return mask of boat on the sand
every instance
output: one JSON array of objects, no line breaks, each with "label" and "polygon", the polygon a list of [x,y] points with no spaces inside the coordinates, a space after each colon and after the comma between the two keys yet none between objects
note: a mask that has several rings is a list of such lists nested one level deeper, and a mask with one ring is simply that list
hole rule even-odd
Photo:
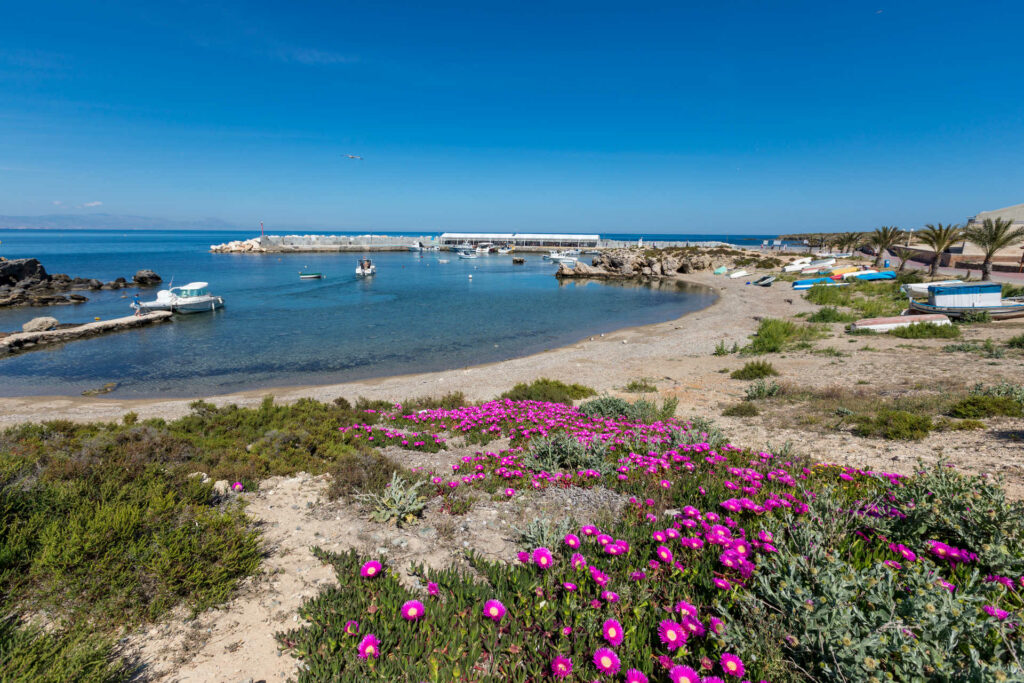
[{"label": "boat on the sand", "polygon": [[143,312],[158,311],[170,311],[176,313],[190,314],[215,310],[224,306],[223,297],[212,295],[208,292],[208,282],[193,282],[182,286],[159,291],[155,301],[145,302],[140,302],[139,307]]},{"label": "boat on the sand", "polygon": [[729,279],[736,279],[747,276],[749,274],[748,271],[741,269],[728,274]]},{"label": "boat on the sand", "polygon": [[761,287],[770,287],[776,279],[776,277],[772,275],[765,275],[750,283],[753,285]]},{"label": "boat on the sand", "polygon": [[929,287],[934,286],[939,287],[958,284],[963,284],[962,280],[955,279],[940,281],[904,284],[901,289],[906,294],[912,296],[927,296]]},{"label": "boat on the sand", "polygon": [[833,286],[848,286],[850,282],[839,282],[830,277],[821,277],[817,278],[813,278],[794,281],[791,287],[795,290],[806,290],[816,285]]},{"label": "boat on the sand", "polygon": [[913,314],[943,314],[953,318],[958,318],[968,315],[986,313],[991,319],[999,320],[1024,317],[1024,299],[1014,298],[1002,299],[1002,283],[994,282],[935,285],[931,284],[928,288],[928,298],[927,302],[909,298],[909,311]]},{"label": "boat on the sand", "polygon": [[951,324],[949,317],[942,314],[925,314],[921,315],[911,315],[891,317],[865,318],[852,323],[850,327],[851,331],[868,330],[879,332],[887,332],[891,330],[917,323],[930,323],[938,325],[947,325]]}]

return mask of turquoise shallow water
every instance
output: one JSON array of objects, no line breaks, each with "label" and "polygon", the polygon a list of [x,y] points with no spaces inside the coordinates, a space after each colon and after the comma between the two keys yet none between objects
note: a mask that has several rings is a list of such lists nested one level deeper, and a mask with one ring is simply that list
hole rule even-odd
[{"label": "turquoise shallow water", "polygon": [[[216,313],[177,316],[174,323],[115,334],[0,359],[0,395],[73,395],[109,382],[120,383],[110,396],[127,398],[200,396],[266,387],[326,383],[467,366],[516,357],[572,343],[588,335],[673,319],[712,304],[715,296],[704,287],[652,287],[591,282],[560,283],[552,276],[556,268],[537,254],[526,254],[526,266],[513,266],[510,257],[493,255],[464,261],[449,253],[382,253],[371,255],[378,267],[378,276],[364,281],[354,277],[356,254],[237,255],[208,253],[208,245],[249,236],[231,232],[0,231],[0,256],[40,258],[48,271],[110,280],[148,267],[179,285],[196,279],[210,282],[211,292],[225,297],[226,307]],[[127,297],[136,290],[84,292],[91,300],[83,305],[0,310],[0,330],[18,330],[23,322],[40,315],[52,315],[62,322],[81,322],[130,314]],[[323,281],[299,281],[297,272],[307,266],[326,275]],[[143,300],[155,298],[156,289],[142,291]]]}]

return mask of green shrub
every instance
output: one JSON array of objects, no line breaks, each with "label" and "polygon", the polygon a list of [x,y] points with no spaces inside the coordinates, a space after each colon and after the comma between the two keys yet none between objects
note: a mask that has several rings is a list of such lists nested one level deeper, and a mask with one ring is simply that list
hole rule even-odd
[{"label": "green shrub", "polygon": [[570,403],[575,400],[595,395],[596,393],[592,388],[578,384],[567,384],[560,381],[547,378],[540,378],[530,383],[518,383],[512,389],[501,394],[500,398],[516,401],[529,400],[542,402],[561,403]]},{"label": "green shrub", "polygon": [[343,495],[360,494],[382,494],[393,477],[398,474],[408,477],[409,472],[378,452],[368,449],[344,454],[336,459],[327,470],[332,479],[327,491],[329,498],[337,498]]},{"label": "green shrub", "polygon": [[894,329],[888,332],[892,336],[908,339],[943,338],[956,338],[960,336],[960,330],[958,326],[954,325],[939,325],[929,322],[922,323],[913,323],[907,326]]},{"label": "green shrub", "polygon": [[773,364],[767,361],[751,361],[746,363],[743,367],[732,372],[729,376],[733,379],[744,380],[754,380],[774,376],[781,374],[774,368]]},{"label": "green shrub", "polygon": [[746,391],[745,400],[748,401],[758,400],[772,397],[778,394],[781,390],[780,385],[775,382],[769,382],[764,379],[758,379],[747,387]]},{"label": "green shrub", "polygon": [[854,435],[865,437],[879,437],[892,440],[919,440],[925,438],[933,427],[932,420],[928,416],[917,415],[901,410],[882,409],[874,417],[864,416],[856,418],[857,422],[853,430]]},{"label": "green shrub", "polygon": [[426,480],[407,481],[394,472],[389,483],[381,494],[373,493],[360,494],[356,497],[371,508],[371,518],[375,521],[396,526],[400,526],[411,523],[421,516],[427,502],[426,497],[419,493],[418,489],[426,484]]},{"label": "green shrub", "polygon": [[1013,285],[1009,283],[1004,283],[1002,286],[1002,290],[1001,294],[1002,298],[1011,298],[1024,296],[1024,285]]},{"label": "green shrub", "polygon": [[562,432],[544,437],[536,437],[529,440],[529,451],[524,461],[532,469],[553,474],[560,471],[576,472],[590,469],[602,472],[612,471],[607,446],[602,442],[583,443],[575,437]]},{"label": "green shrub", "polygon": [[563,517],[556,522],[548,518],[535,518],[524,528],[513,527],[518,542],[521,547],[532,548],[541,547],[556,548],[560,545],[567,534],[574,530],[575,524],[571,517]]},{"label": "green shrub", "polygon": [[940,417],[934,421],[934,430],[939,431],[969,431],[986,429],[986,425],[981,421],[974,419],[968,419],[952,420],[947,417]]},{"label": "green shrub", "polygon": [[980,383],[976,384],[971,390],[971,395],[1005,397],[1011,399],[1020,404],[1024,405],[1024,385],[1017,385],[1004,381],[997,385],[987,387]]},{"label": "green shrub", "polygon": [[850,287],[832,287],[821,284],[817,284],[810,288],[805,295],[805,299],[810,302],[822,306],[832,306],[832,307],[849,305],[852,299],[852,295]]},{"label": "green shrub", "polygon": [[629,402],[623,399],[606,395],[586,402],[579,406],[579,411],[584,414],[590,417],[599,417],[611,419],[623,417],[629,419],[633,412],[633,405]]},{"label": "green shrub", "polygon": [[988,311],[982,310],[970,310],[962,313],[956,322],[960,324],[981,324],[990,323],[992,319]]},{"label": "green shrub", "polygon": [[753,417],[761,414],[756,405],[748,401],[744,401],[730,406],[723,410],[722,415],[732,417]]},{"label": "green shrub", "polygon": [[1006,342],[1008,347],[1018,349],[1024,349],[1024,333],[1011,338]]},{"label": "green shrub", "polygon": [[625,391],[632,393],[642,393],[655,392],[657,388],[652,378],[642,377],[640,378],[632,379],[625,385]]},{"label": "green shrub", "polygon": [[415,398],[404,402],[401,404],[403,412],[409,412],[433,409],[452,409],[472,404],[467,400],[463,392],[457,391],[448,393],[438,397],[428,396]]},{"label": "green shrub", "polygon": [[580,412],[590,417],[598,417],[612,419],[620,418],[630,422],[642,422],[646,423],[665,422],[674,417],[678,402],[678,398],[670,397],[663,400],[660,408],[656,402],[643,399],[631,403],[623,399],[609,396],[603,396],[582,404],[579,408]]},{"label": "green shrub", "polygon": [[983,418],[997,416],[1020,417],[1024,414],[1024,407],[1019,403],[1011,398],[1003,396],[977,395],[972,395],[954,403],[946,413],[952,417],[959,418]]},{"label": "green shrub", "polygon": [[738,346],[735,342],[731,350],[727,345],[724,340],[717,342],[713,355],[718,356],[725,356],[738,351]]},{"label": "green shrub", "polygon": [[831,323],[852,322],[858,319],[857,315],[842,312],[837,308],[833,306],[824,306],[806,319],[810,322],[819,323]]},{"label": "green shrub", "polygon": [[743,349],[744,353],[753,354],[776,353],[782,351],[786,346],[796,342],[805,342],[820,338],[825,335],[823,331],[810,325],[798,325],[792,321],[772,318],[765,318],[760,321],[757,332],[751,336],[751,343]]}]

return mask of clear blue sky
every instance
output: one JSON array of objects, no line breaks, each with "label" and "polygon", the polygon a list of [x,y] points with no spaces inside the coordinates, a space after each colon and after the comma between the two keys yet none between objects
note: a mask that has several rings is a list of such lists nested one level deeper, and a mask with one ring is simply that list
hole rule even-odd
[{"label": "clear blue sky", "polygon": [[53,2],[5,3],[0,28],[0,214],[106,213],[188,218],[211,216],[244,225],[354,229],[553,229],[608,232],[759,232],[856,229],[963,220],[975,212],[1024,201],[1024,2],[756,1],[534,3],[450,2]]}]

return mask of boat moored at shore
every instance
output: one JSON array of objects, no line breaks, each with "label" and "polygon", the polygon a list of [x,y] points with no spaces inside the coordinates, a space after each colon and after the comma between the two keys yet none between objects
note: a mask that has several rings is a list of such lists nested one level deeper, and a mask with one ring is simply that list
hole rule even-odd
[{"label": "boat moored at shore", "polygon": [[148,302],[140,302],[139,307],[143,312],[158,311],[167,311],[186,314],[212,311],[224,306],[223,297],[212,295],[208,292],[208,282],[193,282],[180,287],[173,287],[158,292],[156,300]]}]

